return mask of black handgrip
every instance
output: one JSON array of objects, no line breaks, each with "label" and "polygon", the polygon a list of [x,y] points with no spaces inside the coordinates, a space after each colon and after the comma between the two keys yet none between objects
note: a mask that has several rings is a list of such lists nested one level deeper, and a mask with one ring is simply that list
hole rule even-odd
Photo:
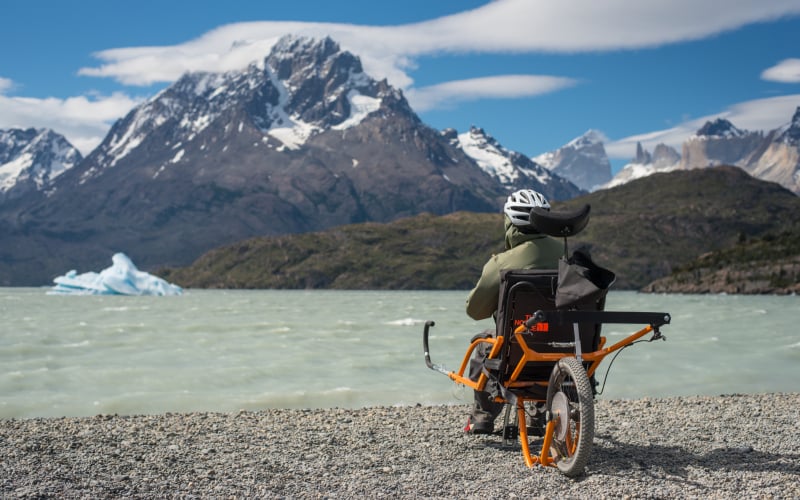
[{"label": "black handgrip", "polygon": [[545,316],[543,311],[539,310],[534,313],[530,318],[525,321],[525,326],[530,329],[534,324],[541,323],[545,322]]},{"label": "black handgrip", "polygon": [[431,361],[428,344],[428,340],[429,332],[430,327],[435,326],[435,322],[432,320],[427,320],[424,326],[423,340],[423,344],[425,360],[427,367],[431,369],[436,369]]}]

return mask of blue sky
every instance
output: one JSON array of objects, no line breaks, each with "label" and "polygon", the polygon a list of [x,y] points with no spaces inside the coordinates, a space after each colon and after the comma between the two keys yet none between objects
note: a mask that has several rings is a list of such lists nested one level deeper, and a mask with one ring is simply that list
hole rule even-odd
[{"label": "blue sky", "polygon": [[481,126],[508,148],[532,156],[554,149],[593,128],[606,136],[606,148],[617,170],[634,155],[637,140],[650,149],[661,141],[680,149],[681,142],[709,119],[725,117],[744,130],[769,130],[787,123],[800,103],[800,0],[673,0],[660,2],[635,0],[501,0],[493,2],[470,0],[407,0],[403,2],[296,0],[289,2],[196,0],[192,2],[140,0],[136,2],[41,0],[35,2],[6,0],[0,28],[0,128],[49,127],[63,134],[86,155],[104,136],[114,121],[188,70],[221,71],[238,68],[264,55],[280,34],[328,35],[362,58],[366,71],[402,89],[423,121],[436,128]]}]

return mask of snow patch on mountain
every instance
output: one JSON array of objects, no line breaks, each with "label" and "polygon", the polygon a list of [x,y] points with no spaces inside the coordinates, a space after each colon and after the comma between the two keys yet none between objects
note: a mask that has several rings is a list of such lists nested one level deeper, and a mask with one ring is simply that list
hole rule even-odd
[{"label": "snow patch on mountain", "polygon": [[[441,131],[442,137],[472,161],[507,192],[519,189],[533,189],[542,193],[550,200],[566,200],[582,194],[581,189],[564,178],[554,174],[525,155],[505,148],[497,140],[480,128],[472,126],[469,131],[460,134],[454,129],[449,128]],[[451,162],[457,163],[459,160],[450,157]]]},{"label": "snow patch on mountain", "polygon": [[465,153],[474,160],[486,172],[490,175],[498,179],[503,184],[513,183],[518,177],[519,173],[508,157],[508,151],[486,135],[482,129],[473,127],[468,131],[458,135],[458,144]]},{"label": "snow patch on mountain", "polygon": [[[320,131],[320,128],[314,126],[300,121],[295,121],[287,116],[277,122],[281,124],[273,127],[267,131],[267,134],[281,142],[283,144],[276,150],[281,151],[286,149],[293,150],[298,150],[311,136]],[[282,126],[284,124],[289,126]]]},{"label": "snow patch on mountain", "polygon": [[530,158],[535,162],[552,171],[554,166],[556,165],[556,151],[550,151]]},{"label": "snow patch on mountain", "polygon": [[381,100],[377,98],[373,98],[362,94],[356,90],[350,90],[346,96],[350,105],[351,112],[350,116],[340,124],[330,127],[335,130],[344,130],[356,126],[364,120],[369,114],[378,110],[381,104]]},{"label": "snow patch on mountain", "polygon": [[551,182],[553,177],[549,171],[518,152],[511,151],[501,145],[497,140],[480,128],[472,126],[469,131],[457,135],[457,146],[461,148],[464,153],[475,161],[481,169],[507,187],[511,188],[524,179],[534,179],[541,184],[547,184]]},{"label": "snow patch on mountain", "polygon": [[680,165],[678,162],[670,166],[664,167],[659,167],[652,163],[628,163],[615,175],[613,179],[598,189],[604,189],[613,187],[624,184],[633,180],[643,178],[658,172],[666,172],[678,169]]},{"label": "snow patch on mountain", "polygon": [[33,156],[29,153],[22,153],[15,158],[8,162],[0,165],[0,192],[6,191],[13,187],[23,171],[31,166],[33,161]]},{"label": "snow patch on mountain", "polygon": [[131,124],[124,129],[121,134],[114,134],[111,138],[104,154],[110,159],[108,166],[112,167],[116,165],[118,161],[125,157],[137,148],[146,138],[149,132],[158,127],[167,121],[170,115],[156,110],[157,102],[158,95],[152,99],[133,111],[131,117]]}]

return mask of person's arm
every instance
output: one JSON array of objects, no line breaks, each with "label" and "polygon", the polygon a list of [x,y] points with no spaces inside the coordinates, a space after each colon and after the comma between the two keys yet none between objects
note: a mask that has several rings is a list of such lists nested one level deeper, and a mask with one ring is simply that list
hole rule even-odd
[{"label": "person's arm", "polygon": [[484,266],[481,276],[475,287],[470,293],[466,302],[466,311],[469,316],[477,321],[491,317],[497,309],[500,280],[500,271],[496,256],[493,256]]}]

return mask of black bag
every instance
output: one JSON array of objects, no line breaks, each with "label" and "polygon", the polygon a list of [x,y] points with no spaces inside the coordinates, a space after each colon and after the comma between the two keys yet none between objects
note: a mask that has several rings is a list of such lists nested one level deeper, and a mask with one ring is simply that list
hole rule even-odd
[{"label": "black bag", "polygon": [[558,282],[555,298],[555,304],[558,309],[588,304],[603,299],[607,293],[609,288],[615,282],[615,273],[599,266],[594,263],[588,253],[576,250],[569,259],[561,258],[559,261]]}]

